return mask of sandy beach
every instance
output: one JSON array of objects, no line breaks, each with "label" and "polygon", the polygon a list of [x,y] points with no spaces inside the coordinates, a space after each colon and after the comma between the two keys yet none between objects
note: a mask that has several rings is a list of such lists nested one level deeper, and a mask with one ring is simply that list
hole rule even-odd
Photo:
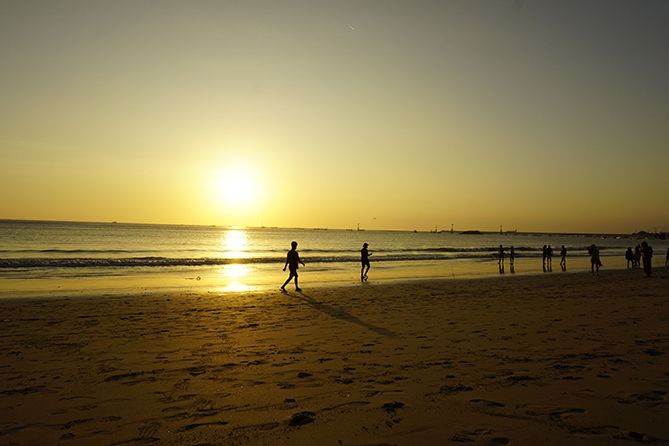
[{"label": "sandy beach", "polygon": [[237,293],[189,292],[0,300],[0,445],[135,445],[338,444],[349,445],[482,444],[669,444],[669,271],[659,267],[650,280],[637,271],[603,271],[599,277],[576,273],[456,280],[424,280],[411,282],[311,288],[305,280],[303,293],[255,292]]}]

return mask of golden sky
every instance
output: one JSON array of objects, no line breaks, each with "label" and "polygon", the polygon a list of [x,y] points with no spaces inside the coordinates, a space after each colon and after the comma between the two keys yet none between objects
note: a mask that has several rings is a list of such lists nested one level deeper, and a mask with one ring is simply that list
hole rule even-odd
[{"label": "golden sky", "polygon": [[669,1],[484,1],[62,1],[0,1],[0,218],[345,228],[390,229],[463,229],[539,231],[626,232],[669,228],[666,193],[669,186],[669,60],[667,56]]}]

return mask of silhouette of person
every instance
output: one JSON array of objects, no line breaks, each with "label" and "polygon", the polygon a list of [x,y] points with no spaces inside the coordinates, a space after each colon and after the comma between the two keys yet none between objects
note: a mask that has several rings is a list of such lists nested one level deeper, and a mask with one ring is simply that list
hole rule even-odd
[{"label": "silhouette of person", "polygon": [[631,247],[628,247],[626,251],[625,256],[627,264],[627,268],[629,269],[629,268],[634,266],[634,254]]},{"label": "silhouette of person", "polygon": [[514,246],[512,246],[510,247],[509,260],[511,266],[515,265],[514,264],[515,258],[515,253]]},{"label": "silhouette of person", "polygon": [[548,271],[552,271],[552,258],[553,250],[549,244],[546,249],[546,258]]},{"label": "silhouette of person", "polygon": [[640,266],[641,254],[641,248],[639,244],[636,245],[634,252],[634,260],[633,265],[634,267],[638,267]]},{"label": "silhouette of person", "polygon": [[545,245],[543,245],[542,250],[542,264],[543,272],[546,272],[546,266],[547,250],[547,246]]},{"label": "silhouette of person", "polygon": [[641,244],[641,252],[643,264],[643,268],[646,276],[650,277],[652,273],[652,263],[651,265],[653,252],[652,246],[651,248],[645,240]]},{"label": "silhouette of person", "polygon": [[669,247],[667,250],[666,256],[665,267],[669,266]]},{"label": "silhouette of person", "polygon": [[285,287],[294,277],[295,286],[297,291],[302,291],[298,284],[298,272],[299,264],[305,266],[304,262],[300,259],[299,254],[296,249],[297,249],[298,243],[295,241],[291,241],[291,250],[287,254],[286,262],[283,268],[285,272],[287,265],[289,269],[289,276],[281,288],[282,291],[285,291]]},{"label": "silhouette of person", "polygon": [[587,249],[591,257],[591,270],[593,275],[598,275],[599,269],[602,264],[599,257],[599,251],[598,247],[594,244],[593,244]]},{"label": "silhouette of person", "polygon": [[504,274],[504,256],[505,258],[504,249],[503,247],[500,243],[498,251],[498,262],[499,272],[500,274]]},{"label": "silhouette of person", "polygon": [[562,271],[566,271],[566,262],[567,250],[565,246],[563,244],[561,247],[560,254],[561,258],[560,262],[560,266],[562,270]]},{"label": "silhouette of person", "polygon": [[361,251],[361,281],[366,281],[368,278],[367,274],[370,268],[369,256],[373,254],[368,253],[368,243],[364,242]]}]

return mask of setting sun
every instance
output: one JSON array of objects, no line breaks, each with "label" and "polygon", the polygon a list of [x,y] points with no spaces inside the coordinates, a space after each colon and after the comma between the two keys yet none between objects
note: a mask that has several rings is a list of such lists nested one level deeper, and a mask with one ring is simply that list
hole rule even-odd
[{"label": "setting sun", "polygon": [[251,208],[255,205],[259,195],[259,190],[258,181],[253,172],[249,169],[241,167],[234,167],[218,174],[215,181],[214,189],[216,197],[231,211],[239,211]]}]

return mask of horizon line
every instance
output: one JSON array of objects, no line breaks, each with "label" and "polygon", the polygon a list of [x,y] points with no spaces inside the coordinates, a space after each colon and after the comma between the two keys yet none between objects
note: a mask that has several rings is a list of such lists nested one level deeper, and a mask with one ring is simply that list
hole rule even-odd
[{"label": "horizon line", "polygon": [[229,229],[262,229],[325,230],[360,232],[397,232],[449,234],[449,233],[458,234],[470,231],[478,232],[483,235],[495,234],[504,235],[520,234],[535,235],[569,235],[614,236],[627,236],[636,235],[641,233],[652,234],[666,234],[667,232],[662,230],[653,232],[644,230],[626,233],[618,232],[576,232],[572,231],[566,232],[542,231],[521,231],[517,230],[505,231],[471,229],[436,230],[400,229],[367,229],[345,228],[313,227],[263,226],[232,225],[192,223],[160,223],[138,222],[105,221],[71,220],[33,219],[8,218],[0,218],[0,223],[7,222],[46,223],[71,223],[94,224],[142,225],[151,226],[178,226],[201,227],[213,227]]}]

